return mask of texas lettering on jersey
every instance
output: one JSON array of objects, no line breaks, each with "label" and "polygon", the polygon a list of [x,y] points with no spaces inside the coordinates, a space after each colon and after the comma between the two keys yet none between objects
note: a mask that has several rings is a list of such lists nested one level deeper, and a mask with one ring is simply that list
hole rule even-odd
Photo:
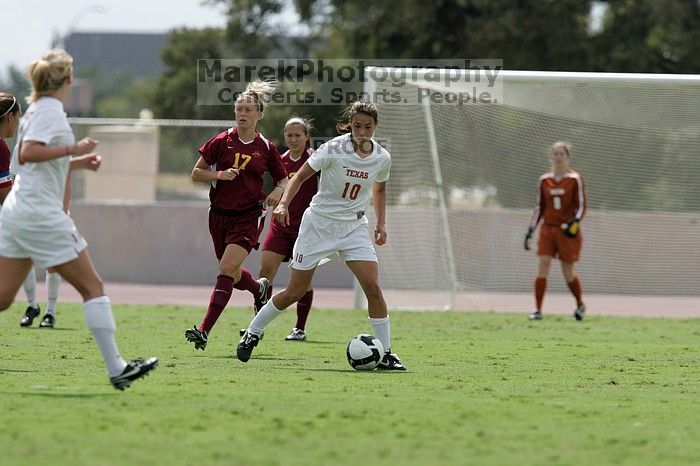
[{"label": "texas lettering on jersey", "polygon": [[369,172],[357,170],[346,168],[346,176],[358,178],[367,179],[369,178]]}]

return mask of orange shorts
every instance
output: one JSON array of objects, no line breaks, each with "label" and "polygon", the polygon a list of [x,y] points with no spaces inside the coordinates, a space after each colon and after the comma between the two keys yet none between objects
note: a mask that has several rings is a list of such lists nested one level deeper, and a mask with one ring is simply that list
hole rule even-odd
[{"label": "orange shorts", "polygon": [[583,240],[581,230],[576,237],[571,238],[566,236],[560,226],[547,225],[543,224],[540,229],[537,255],[557,257],[562,261],[567,262],[576,262],[579,258]]}]

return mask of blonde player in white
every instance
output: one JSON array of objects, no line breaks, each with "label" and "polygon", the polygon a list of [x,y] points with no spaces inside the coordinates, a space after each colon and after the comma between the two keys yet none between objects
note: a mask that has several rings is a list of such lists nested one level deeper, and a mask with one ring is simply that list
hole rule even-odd
[{"label": "blonde player in white", "polygon": [[237,347],[237,358],[244,362],[248,361],[266,326],[284,310],[302,297],[310,285],[316,268],[322,260],[336,253],[344,260],[359,282],[367,298],[369,319],[376,336],[381,342],[386,352],[377,368],[389,370],[406,370],[397,355],[391,352],[390,326],[386,303],[379,285],[377,257],[370,235],[365,210],[371,194],[377,221],[374,231],[374,241],[378,246],[386,243],[387,235],[385,227],[386,185],[390,173],[391,161],[390,154],[372,139],[378,120],[378,111],[375,105],[365,101],[356,101],[346,111],[348,123],[338,126],[339,132],[346,133],[322,145],[292,178],[280,202],[273,212],[275,219],[285,225],[289,223],[288,206],[303,182],[320,171],[319,189],[303,216],[291,263],[292,270],[287,287],[272,297],[253,319]]},{"label": "blonde player in white", "polygon": [[73,82],[72,57],[62,50],[48,52],[30,65],[28,72],[33,88],[29,106],[21,123],[17,140],[19,165],[14,183],[0,213],[0,311],[10,306],[17,291],[34,263],[42,267],[52,267],[81,294],[84,300],[84,314],[86,322],[101,351],[111,383],[115,388],[122,390],[154,368],[159,361],[155,359],[126,361],[120,356],[115,339],[116,328],[109,299],[104,294],[102,282],[94,268],[86,248],[87,244],[63,208],[64,191],[69,168],[86,168],[100,164],[100,157],[92,152],[98,142],[87,138],[76,142],[63,107]]}]

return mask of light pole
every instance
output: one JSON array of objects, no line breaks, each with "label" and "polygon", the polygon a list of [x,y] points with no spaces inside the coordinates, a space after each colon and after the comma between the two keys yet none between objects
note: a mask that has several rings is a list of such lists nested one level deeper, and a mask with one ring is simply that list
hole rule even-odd
[{"label": "light pole", "polygon": [[57,33],[52,42],[52,48],[65,48],[65,41],[76,28],[81,20],[87,15],[91,13],[105,13],[109,8],[103,4],[92,4],[84,7],[77,11],[77,12],[70,21],[64,33]]}]

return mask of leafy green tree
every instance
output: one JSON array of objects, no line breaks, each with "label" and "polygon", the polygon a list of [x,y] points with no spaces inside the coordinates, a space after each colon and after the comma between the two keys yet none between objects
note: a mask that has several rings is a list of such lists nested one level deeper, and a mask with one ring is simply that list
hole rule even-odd
[{"label": "leafy green tree", "polygon": [[678,73],[700,73],[700,55],[697,51],[700,47],[700,3],[692,0],[611,0],[606,2],[607,8],[603,21],[603,31],[593,38],[594,55],[591,70],[618,72]]},{"label": "leafy green tree", "polygon": [[31,85],[27,77],[20,69],[13,65],[9,65],[6,70],[6,75],[4,79],[0,79],[0,89],[4,92],[8,92],[12,94],[22,101],[24,107],[26,107],[25,99],[31,92]]},{"label": "leafy green tree", "polygon": [[150,102],[150,106],[157,118],[210,119],[232,119],[232,109],[227,106],[205,106],[197,104],[197,59],[217,59],[225,56],[224,34],[222,30],[214,28],[197,29],[181,28],[171,32],[169,41],[162,53],[162,59],[168,69],[160,76],[155,92]]}]

